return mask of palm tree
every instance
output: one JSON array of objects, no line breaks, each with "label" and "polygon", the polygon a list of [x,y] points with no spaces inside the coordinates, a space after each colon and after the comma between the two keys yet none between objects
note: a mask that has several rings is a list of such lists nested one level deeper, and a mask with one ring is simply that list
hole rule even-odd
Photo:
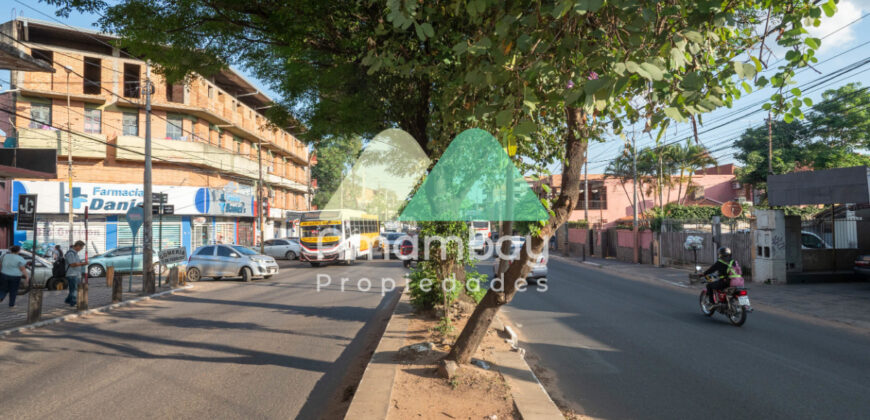
[{"label": "palm tree", "polygon": [[689,177],[686,189],[686,195],[688,195],[689,188],[692,186],[692,179],[695,172],[701,169],[717,164],[716,160],[704,146],[699,144],[686,144],[686,155],[687,159],[686,163],[686,167],[689,172]]}]

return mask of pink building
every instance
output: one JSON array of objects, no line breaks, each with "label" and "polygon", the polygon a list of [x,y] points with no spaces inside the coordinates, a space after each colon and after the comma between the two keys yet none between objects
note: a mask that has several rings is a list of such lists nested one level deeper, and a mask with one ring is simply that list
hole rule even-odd
[{"label": "pink building", "polygon": [[[718,206],[727,201],[743,199],[749,199],[745,187],[735,180],[733,164],[728,164],[699,171],[689,180],[688,174],[684,176],[681,184],[676,182],[670,186],[665,186],[662,195],[665,203],[679,202],[686,205],[705,205]],[[614,226],[620,219],[632,218],[633,182],[629,181],[623,184],[619,179],[606,178],[601,174],[588,174],[589,194],[588,219],[591,224],[602,224],[606,227]],[[638,209],[639,213],[654,207],[659,201],[658,195],[650,185],[644,184],[639,187],[638,194],[639,200]],[[536,186],[542,183],[548,184],[554,193],[558,194],[562,176],[558,174],[533,182],[533,188],[540,191]],[[581,193],[580,200],[570,216],[570,221],[578,221],[586,219],[584,209],[583,181],[580,182]],[[679,177],[674,176],[674,181]]]}]

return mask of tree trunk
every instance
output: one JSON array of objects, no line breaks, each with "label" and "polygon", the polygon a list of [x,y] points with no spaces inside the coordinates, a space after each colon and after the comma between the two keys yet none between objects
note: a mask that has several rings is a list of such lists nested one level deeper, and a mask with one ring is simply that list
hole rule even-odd
[{"label": "tree trunk", "polygon": [[568,130],[565,143],[566,153],[560,194],[553,208],[553,214],[546,225],[542,227],[540,234],[531,237],[531,250],[528,245],[523,246],[519,258],[506,272],[504,278],[504,292],[496,292],[490,288],[475,309],[448,356],[447,359],[462,363],[468,363],[480,345],[493,319],[502,306],[510,302],[516,294],[519,281],[523,281],[530,270],[527,264],[530,258],[530,252],[537,255],[542,252],[547,240],[568,218],[571,211],[579,201],[581,172],[584,162],[584,156],[588,143],[589,132],[585,114],[580,108],[566,108]]}]

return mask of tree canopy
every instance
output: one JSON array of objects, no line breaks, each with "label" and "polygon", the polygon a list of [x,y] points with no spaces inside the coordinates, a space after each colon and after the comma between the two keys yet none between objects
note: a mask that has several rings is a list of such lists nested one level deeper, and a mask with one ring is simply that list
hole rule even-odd
[{"label": "tree canopy", "polygon": [[[825,91],[820,102],[811,108],[806,117],[806,121],[776,121],[772,124],[773,172],[779,174],[791,172],[797,169],[826,169],[870,164],[870,156],[860,153],[870,146],[870,91],[858,83],[849,83],[838,88]],[[765,189],[768,172],[768,127],[748,128],[734,144],[737,151],[734,157],[742,164],[737,176],[742,182],[754,185],[758,188]]]}]

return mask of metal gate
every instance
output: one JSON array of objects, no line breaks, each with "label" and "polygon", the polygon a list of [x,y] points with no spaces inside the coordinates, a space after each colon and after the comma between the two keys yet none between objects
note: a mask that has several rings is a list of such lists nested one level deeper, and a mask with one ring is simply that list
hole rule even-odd
[{"label": "metal gate", "polygon": [[253,221],[247,221],[239,220],[238,224],[237,235],[237,244],[245,246],[254,246],[254,228]]},{"label": "metal gate", "polygon": [[[163,220],[162,235],[162,249],[181,247],[182,235],[181,218],[178,216],[164,216]],[[118,225],[118,247],[131,246],[132,242],[132,234],[124,217],[120,217]],[[160,249],[160,225],[156,219],[152,226],[152,239],[153,249]],[[141,229],[136,238],[136,248],[141,249],[143,241],[143,232]]]},{"label": "metal gate", "polygon": [[[37,215],[37,237],[38,241],[37,246],[43,250],[52,248],[56,245],[60,245],[65,250],[69,248],[68,237],[69,239],[69,227],[67,216],[61,216],[55,215],[49,216]],[[103,253],[106,249],[106,232],[105,217],[98,218],[90,218],[88,224],[87,246],[89,253]],[[81,240],[85,242],[85,233],[83,217],[77,215],[73,229],[73,241]],[[28,233],[28,239],[32,239],[32,234]]]}]

